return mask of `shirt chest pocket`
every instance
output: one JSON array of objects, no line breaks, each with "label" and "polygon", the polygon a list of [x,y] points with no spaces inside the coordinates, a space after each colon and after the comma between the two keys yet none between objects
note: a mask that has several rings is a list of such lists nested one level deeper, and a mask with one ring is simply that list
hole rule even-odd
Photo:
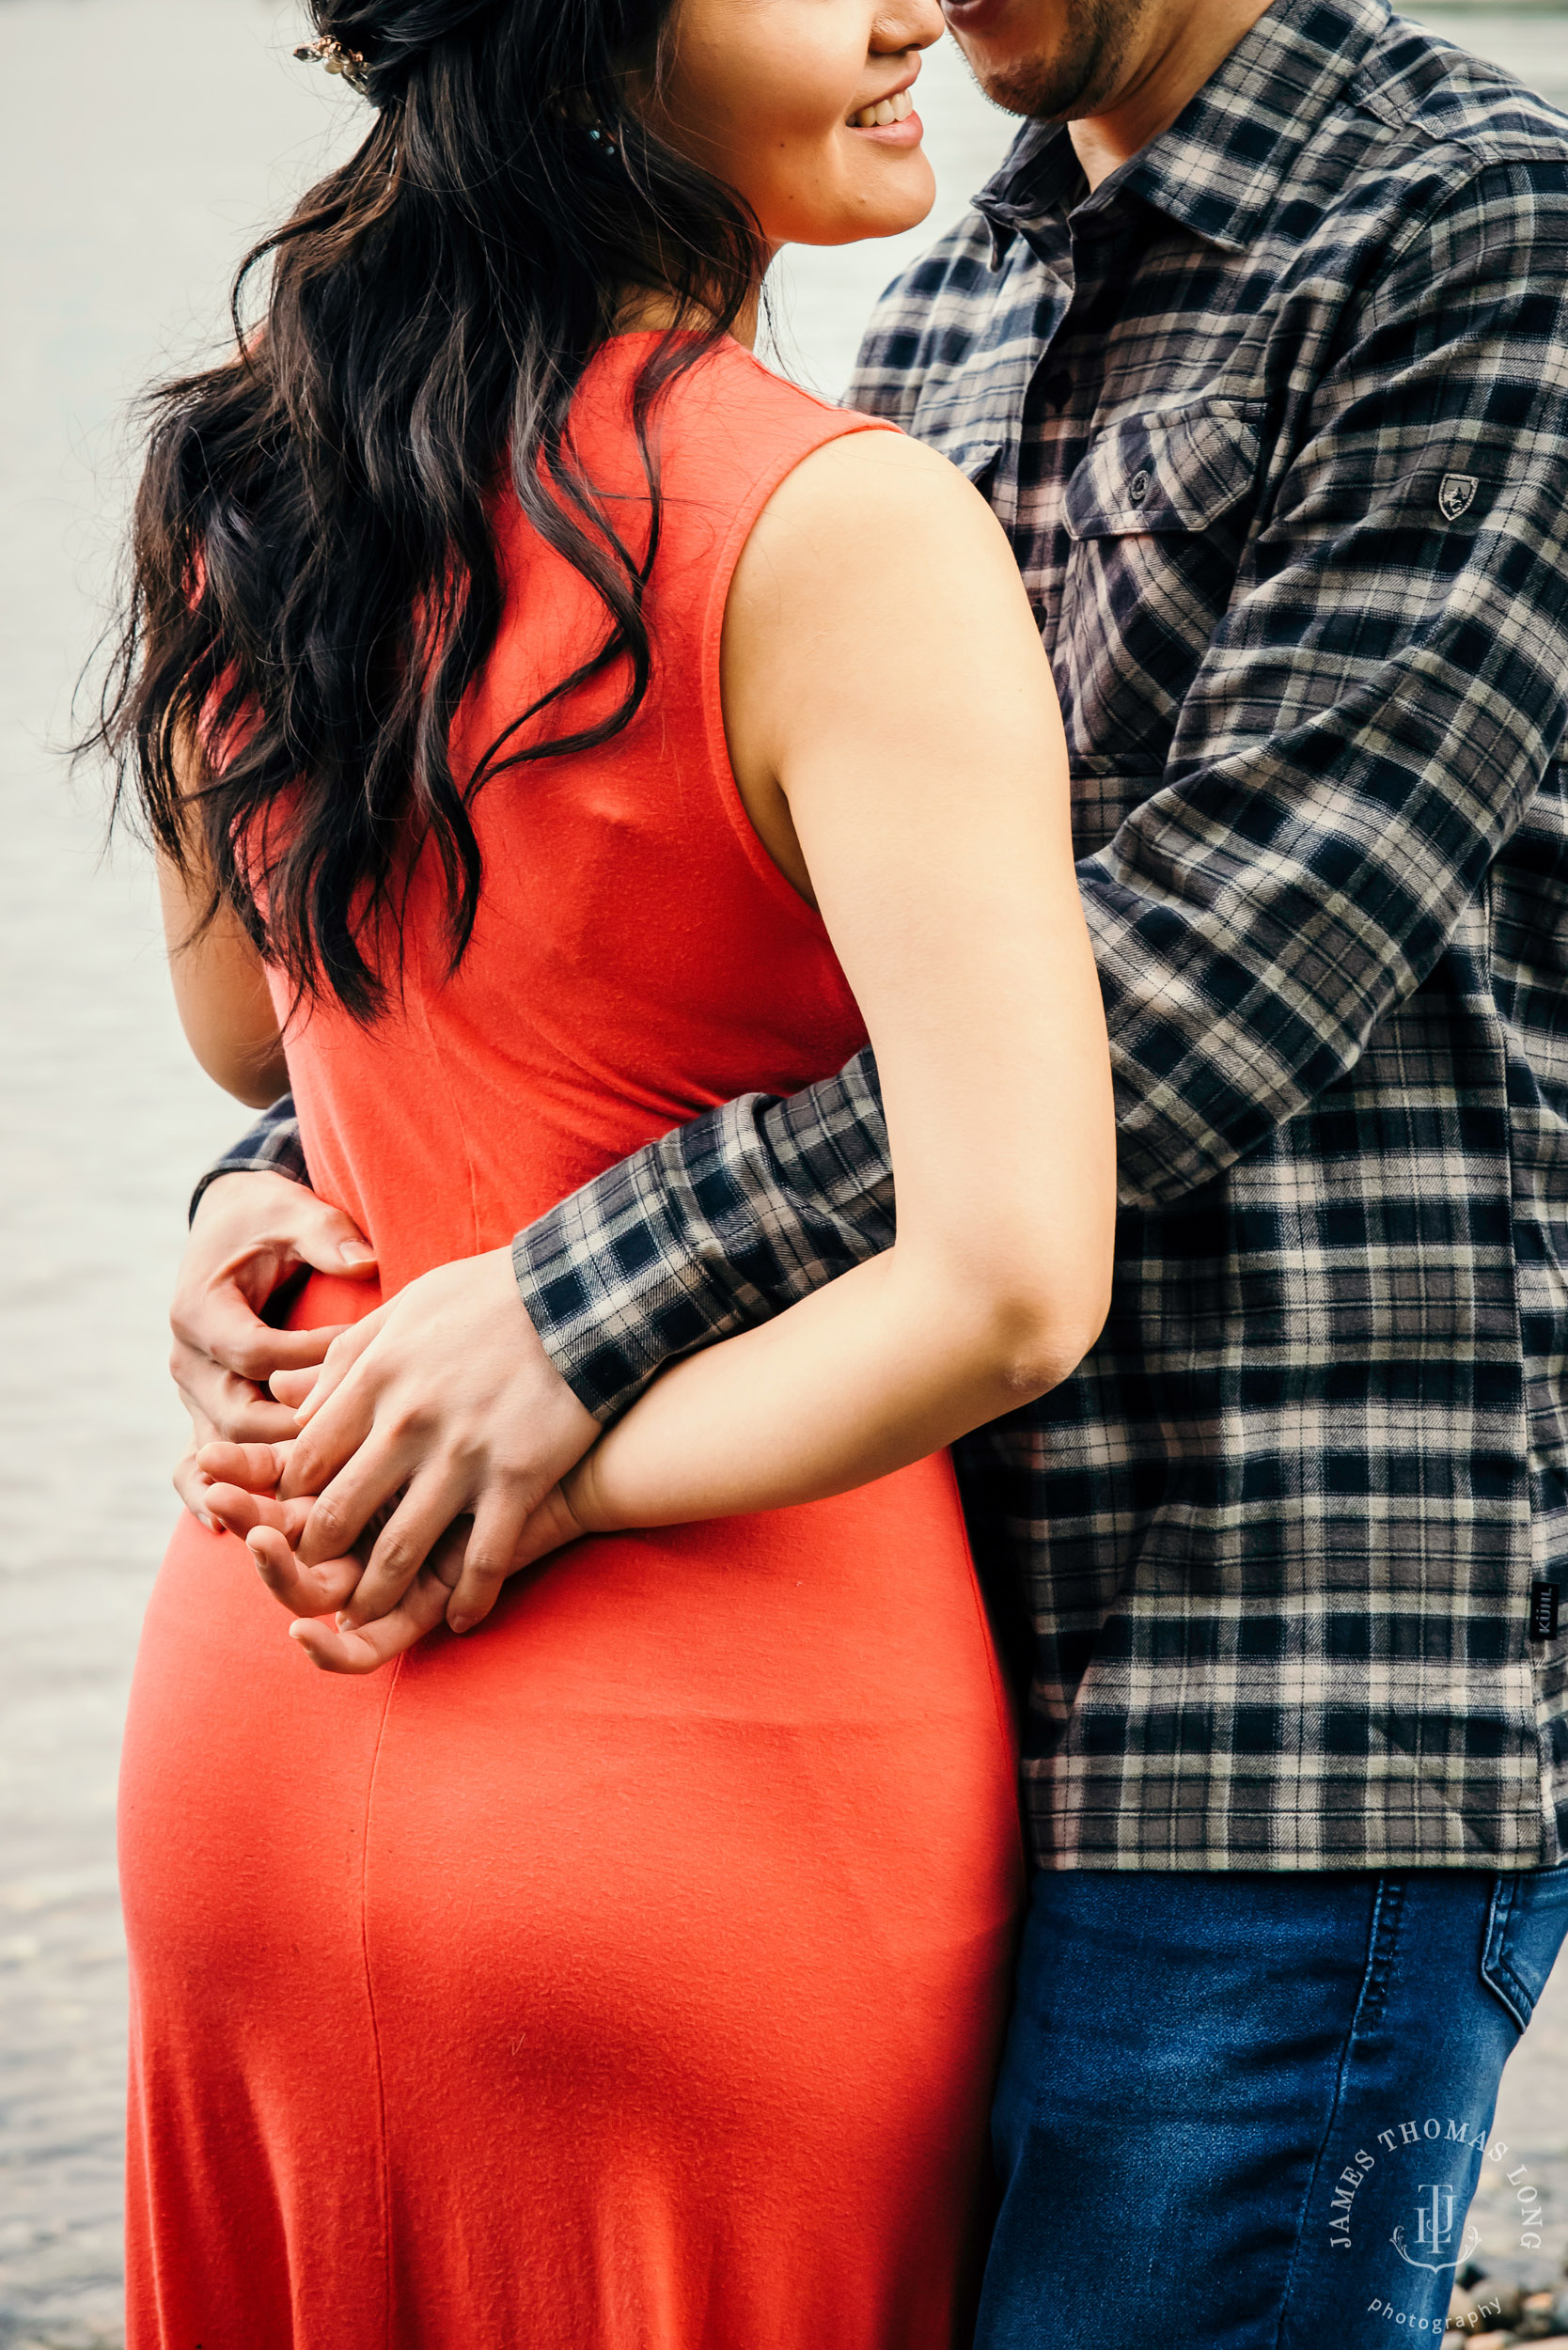
[{"label": "shirt chest pocket", "polygon": [[1230,602],[1256,497],[1262,446],[1256,419],[1243,405],[1229,401],[1122,418],[1099,433],[1066,485],[1064,517],[1071,545],[1056,664],[1074,757],[1164,759],[1185,694]]}]

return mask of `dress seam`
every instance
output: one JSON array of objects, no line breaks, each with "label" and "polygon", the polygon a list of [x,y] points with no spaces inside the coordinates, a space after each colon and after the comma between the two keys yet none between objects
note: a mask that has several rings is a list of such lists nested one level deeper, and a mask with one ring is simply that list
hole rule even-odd
[{"label": "dress seam", "polygon": [[387,2350],[392,2350],[393,2287],[391,2259],[392,2221],[384,2078],[369,1950],[368,1885],[371,1823],[380,1763],[393,1699],[405,1659],[400,1656],[395,1661],[383,1709],[366,1792],[361,1864],[361,1955],[374,2065],[383,2236],[382,2250],[384,2287],[383,2336]]},{"label": "dress seam", "polygon": [[[470,1257],[481,1253],[478,1171],[470,1131],[457,1087],[448,1069],[443,1045],[438,1042],[430,1018],[428,995],[421,987],[415,1009],[419,1026],[437,1080],[447,1099],[457,1134],[461,1141],[467,1186],[471,1235]],[[424,945],[420,942],[418,952],[421,978],[425,968]]]}]

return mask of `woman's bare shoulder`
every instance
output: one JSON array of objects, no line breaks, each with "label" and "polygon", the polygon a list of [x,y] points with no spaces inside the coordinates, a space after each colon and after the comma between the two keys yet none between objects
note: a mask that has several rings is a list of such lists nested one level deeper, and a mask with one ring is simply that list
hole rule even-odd
[{"label": "woman's bare shoulder", "polygon": [[1010,603],[1025,596],[1008,540],[981,494],[949,460],[897,430],[865,430],[840,435],[810,451],[782,480],[760,513],[735,573],[730,601],[738,618],[752,606],[760,622],[786,608],[827,624],[833,616],[905,606],[916,594],[943,609],[973,594],[980,584]]},{"label": "woman's bare shoulder", "polygon": [[900,518],[917,516],[939,525],[948,517],[960,525],[980,519],[997,527],[987,505],[974,486],[946,457],[894,427],[874,428],[868,419],[868,429],[844,432],[811,450],[784,478],[763,510],[760,522],[775,531],[836,519],[847,513],[860,519],[886,513],[888,499],[896,500]]}]

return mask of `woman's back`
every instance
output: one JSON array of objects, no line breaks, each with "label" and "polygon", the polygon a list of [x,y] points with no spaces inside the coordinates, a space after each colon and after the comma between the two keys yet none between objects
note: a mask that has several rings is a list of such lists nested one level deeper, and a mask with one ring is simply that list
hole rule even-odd
[{"label": "woman's back", "polygon": [[[946,1454],[806,1507],[585,1541],[511,1583],[483,1633],[463,1642],[437,1631],[386,1672],[357,1682],[310,1672],[240,1543],[181,1521],[150,1607],[128,1731],[122,1810],[126,1904],[135,1955],[131,2342],[302,2350],[948,2350],[965,2331],[990,2082],[1003,2012],[1020,1873],[1011,1737]],[[729,575],[769,493],[810,449],[857,428],[723,345],[678,384],[662,415],[663,533],[651,594],[656,672],[632,725],[602,748],[499,774],[474,805],[486,866],[474,940],[453,977],[433,876],[418,873],[406,910],[402,998],[368,1030],[330,1006],[300,1022],[288,1053],[316,1186],[362,1222],[394,1290],[431,1265],[481,1249],[656,1132],[746,1088],[791,1089],[835,1067],[864,1037],[822,924],[759,847],[730,777],[718,686]],[[604,621],[577,574],[509,523],[501,530],[511,596],[498,646],[461,726],[460,767],[598,643]],[[601,354],[573,411],[577,451],[596,482],[629,492],[628,531],[646,528],[627,390],[644,338],[628,337]],[[574,726],[616,699],[610,680],[544,723]]]},{"label": "woman's back", "polygon": [[[868,423],[781,382],[727,337],[674,384],[656,418],[663,513],[648,605],[656,664],[651,687],[628,727],[602,747],[501,771],[473,802],[485,871],[476,931],[457,973],[447,972],[437,861],[428,855],[408,904],[401,1000],[368,1034],[336,1004],[316,1010],[289,1034],[289,1068],[316,1187],[346,1207],[375,1243],[388,1290],[437,1263],[500,1245],[523,1224],[655,1135],[747,1089],[787,1092],[838,1067],[865,1042],[865,1029],[819,916],[779,873],[751,828],[729,769],[720,697],[719,643],[729,576],[759,513],[782,478],[810,450]],[[496,525],[509,599],[499,640],[457,729],[453,766],[461,778],[502,732],[593,650],[604,630],[604,610],[579,572],[541,540],[507,497]],[[572,446],[639,554],[650,528],[647,484],[629,415],[632,380],[656,337],[632,333],[604,346],[572,406]],[[616,707],[625,680],[620,669],[546,710],[507,747],[576,730]],[[280,1018],[290,996],[276,981]]]}]

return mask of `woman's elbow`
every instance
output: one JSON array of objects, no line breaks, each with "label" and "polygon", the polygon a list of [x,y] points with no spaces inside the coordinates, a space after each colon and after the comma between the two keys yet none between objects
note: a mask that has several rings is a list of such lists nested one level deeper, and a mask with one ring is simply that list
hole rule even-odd
[{"label": "woman's elbow", "polygon": [[280,1063],[259,1075],[251,1071],[231,1073],[227,1076],[216,1074],[215,1081],[243,1106],[259,1110],[269,1107],[290,1089],[286,1064]]},{"label": "woman's elbow", "polygon": [[1091,1350],[1103,1331],[1109,1302],[1098,1313],[1085,1313],[1068,1308],[1038,1324],[1011,1352],[1001,1370],[1010,1410],[1037,1400],[1073,1375]]},{"label": "woman's elbow", "polygon": [[271,1047],[259,1047],[227,1039],[193,1034],[187,1023],[187,1038],[196,1060],[210,1079],[245,1107],[264,1108],[289,1089],[287,1063],[274,1040]]},{"label": "woman's elbow", "polygon": [[996,1376],[1007,1400],[1001,1408],[1013,1409],[1037,1400],[1072,1375],[1097,1342],[1108,1316],[1111,1294],[1111,1259],[1107,1248],[1103,1263],[1097,1261],[1022,1287],[1013,1284],[998,1301],[994,1325]]}]

